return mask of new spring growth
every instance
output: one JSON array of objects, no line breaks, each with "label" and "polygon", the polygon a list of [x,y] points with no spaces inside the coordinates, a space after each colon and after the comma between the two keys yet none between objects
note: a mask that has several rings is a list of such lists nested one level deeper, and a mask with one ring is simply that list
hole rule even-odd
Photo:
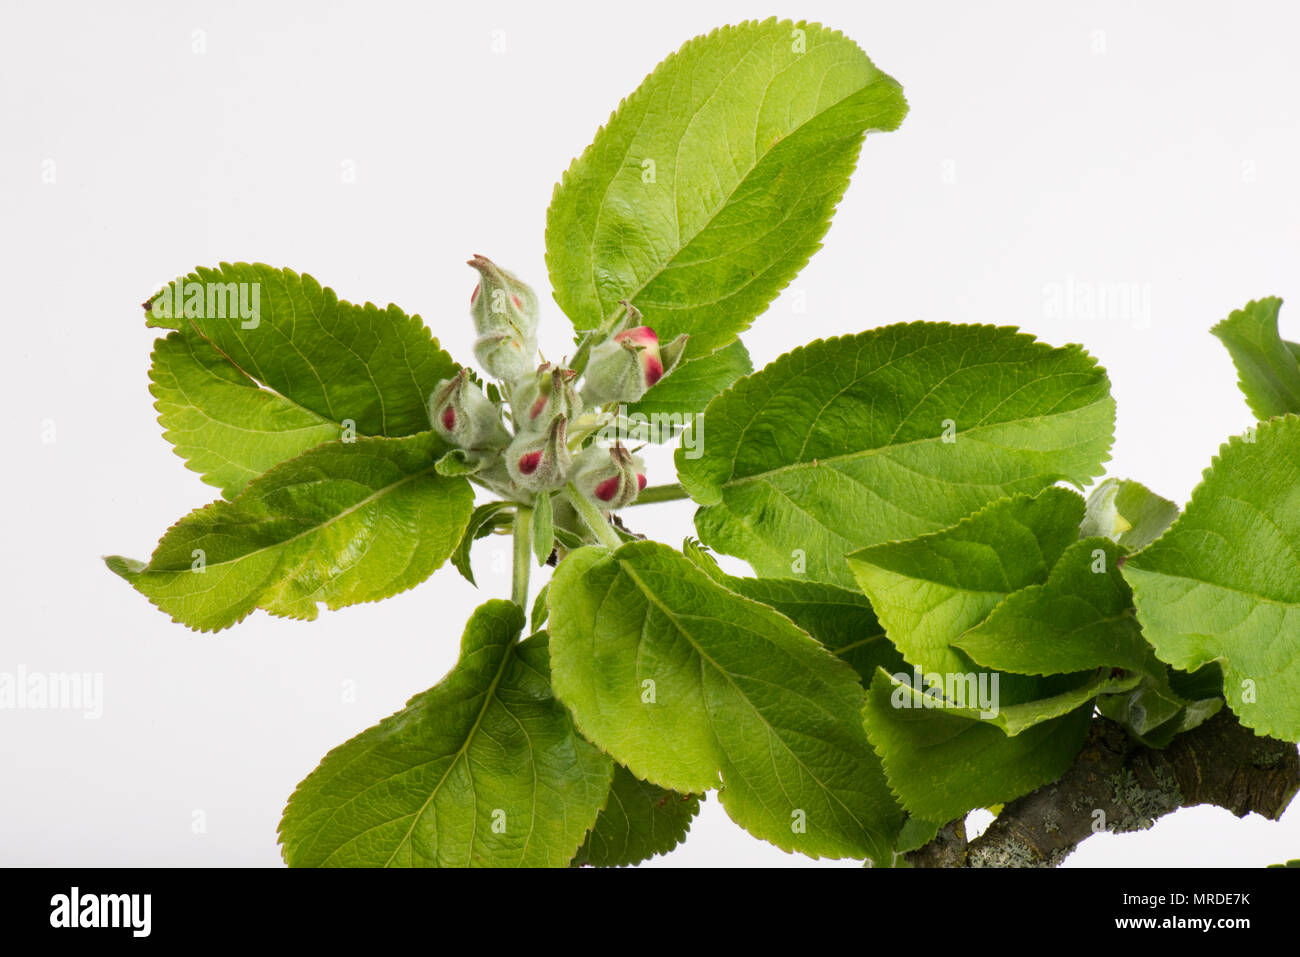
[{"label": "new spring growth", "polygon": [[566,484],[573,463],[566,442],[567,418],[558,415],[551,423],[547,430],[539,433],[520,431],[507,449],[505,455],[509,476],[520,489],[533,493],[557,490]]},{"label": "new spring growth", "polygon": [[582,412],[583,404],[573,384],[576,374],[573,370],[544,363],[530,376],[520,380],[515,386],[511,395],[513,418],[516,432],[541,432],[547,430],[556,417],[562,417],[571,422]]},{"label": "new spring growth", "polygon": [[478,335],[473,351],[483,369],[499,381],[510,382],[532,370],[536,350],[536,330],[539,312],[537,297],[530,287],[485,257],[476,254],[467,263],[480,273],[480,281],[471,295],[471,312]]},{"label": "new spring growth", "polygon": [[468,450],[499,448],[507,443],[510,437],[502,423],[499,409],[470,377],[469,369],[462,369],[456,377],[441,381],[431,395],[429,406],[430,420],[435,430],[452,445]]},{"label": "new spring growth", "polygon": [[[655,332],[649,326],[635,325],[618,333],[594,347],[586,370],[583,397],[590,406],[599,406],[611,402],[630,403],[638,400],[680,361],[688,336],[682,335],[662,347]],[[629,323],[638,323],[641,317],[639,310],[623,301]]]},{"label": "new spring growth", "polygon": [[583,450],[575,460],[572,481],[579,491],[605,509],[610,510],[626,507],[632,503],[646,483],[644,462],[621,445],[616,444],[608,448],[596,443]]}]

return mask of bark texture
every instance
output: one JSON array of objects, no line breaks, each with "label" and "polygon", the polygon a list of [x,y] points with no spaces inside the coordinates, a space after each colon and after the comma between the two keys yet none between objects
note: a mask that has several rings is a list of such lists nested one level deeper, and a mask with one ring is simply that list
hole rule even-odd
[{"label": "bark texture", "polygon": [[1103,718],[1095,719],[1085,745],[1065,774],[1057,781],[1007,804],[985,832],[968,843],[961,821],[951,822],[927,845],[904,856],[908,864],[918,867],[1055,867],[1085,839],[1102,831],[1121,832],[1148,829],[1158,818],[1179,808],[1211,803],[1242,817],[1252,812],[1276,821],[1300,788],[1300,754],[1294,744],[1260,736],[1239,724],[1226,708],[1199,727],[1175,738],[1166,749],[1156,750],[1134,742],[1120,725]]}]

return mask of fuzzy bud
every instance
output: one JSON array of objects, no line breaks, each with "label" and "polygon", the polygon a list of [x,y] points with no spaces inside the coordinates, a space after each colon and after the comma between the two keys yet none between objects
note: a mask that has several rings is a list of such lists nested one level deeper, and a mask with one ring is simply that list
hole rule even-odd
[{"label": "fuzzy bud", "polygon": [[[583,397],[592,407],[611,402],[636,402],[680,361],[688,337],[683,334],[662,348],[655,332],[648,326],[640,325],[622,331],[593,348],[586,372]],[[628,305],[630,317],[639,318],[639,313]]]},{"label": "fuzzy bud", "polygon": [[535,344],[522,341],[508,334],[487,334],[476,340],[473,347],[475,356],[482,368],[495,379],[505,382],[511,382],[527,374],[532,367],[536,350]]},{"label": "fuzzy bud", "polygon": [[644,462],[621,445],[609,447],[593,444],[582,451],[575,461],[572,481],[581,493],[605,510],[619,509],[631,504],[646,483]]},{"label": "fuzzy bud", "polygon": [[534,493],[562,488],[567,481],[572,462],[566,443],[567,420],[562,416],[554,419],[546,431],[538,433],[520,432],[511,443],[505,454],[506,463],[511,479],[523,490]]},{"label": "fuzzy bud", "polygon": [[471,379],[469,370],[463,368],[455,378],[442,380],[431,394],[429,405],[430,420],[435,431],[452,444],[463,449],[478,449],[500,447],[509,441],[509,436],[501,422],[498,408]]},{"label": "fuzzy bud", "polygon": [[480,280],[471,296],[471,313],[479,335],[507,334],[523,341],[534,341],[538,320],[539,310],[537,297],[531,288],[487,258],[477,255],[467,262],[480,273]]},{"label": "fuzzy bud", "polygon": [[534,375],[520,380],[512,396],[512,407],[515,431],[545,431],[557,416],[562,416],[571,421],[581,412],[583,404],[573,385],[576,374],[573,370],[553,366],[547,362],[537,369]]}]

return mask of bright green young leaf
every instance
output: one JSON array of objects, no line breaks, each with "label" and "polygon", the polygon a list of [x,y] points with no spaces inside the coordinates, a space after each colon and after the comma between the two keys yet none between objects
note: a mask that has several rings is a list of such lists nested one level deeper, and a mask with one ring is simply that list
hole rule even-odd
[{"label": "bright green young leaf", "polygon": [[1178,518],[1179,510],[1175,503],[1158,496],[1136,481],[1108,478],[1099,484],[1088,497],[1086,514],[1081,527],[1083,537],[1102,537],[1111,539],[1127,552],[1137,552],[1159,537]]},{"label": "bright green young leaf", "polygon": [[[1150,653],[1140,673],[1140,682],[1123,693],[1104,695],[1097,700],[1097,709],[1100,714],[1123,725],[1135,739],[1149,747],[1165,748],[1176,735],[1193,729],[1218,712],[1224,703],[1222,696],[1222,673],[1216,665],[1210,664],[1193,675],[1173,670]],[[1172,679],[1179,679],[1180,688],[1175,690]]]},{"label": "bright green young leaf", "polygon": [[699,797],[664,789],[637,778],[621,766],[616,765],[608,800],[572,863],[576,866],[618,867],[634,865],[672,850],[684,840],[700,805]]},{"label": "bright green young leaf", "polygon": [[683,362],[648,391],[638,402],[627,407],[628,415],[674,414],[689,415],[703,411],[712,399],[728,388],[738,379],[753,372],[752,363],[743,342],[737,341],[709,355]]},{"label": "bright green young leaf", "polygon": [[931,673],[965,673],[972,670],[969,661],[952,644],[983,622],[1010,594],[1047,580],[1051,568],[1077,538],[1084,507],[1082,498],[1069,490],[1051,487],[1032,497],[1021,495],[997,501],[947,529],[910,540],[872,546],[849,555],[849,563],[891,640],[911,664]]},{"label": "bright green young leaf", "polygon": [[258,607],[281,617],[315,619],[321,601],[331,609],[385,598],[421,583],[449,557],[461,537],[472,510],[472,493],[466,481],[436,475],[433,461],[443,445],[431,432],[399,439],[365,438],[320,446],[276,467],[247,486],[234,501],[220,500],[187,515],[164,535],[147,565],[117,556],[106,559],[109,566],[176,621],[202,632],[230,627]]},{"label": "bright green young leaf", "polygon": [[852,40],[818,25],[771,20],[724,27],[690,41],[665,60],[623,103],[560,180],[548,211],[546,238],[548,268],[557,301],[579,330],[594,329],[617,311],[619,300],[629,299],[663,341],[688,332],[687,356],[704,356],[729,343],[763,311],[817,249],[854,168],[865,132],[896,129],[908,109],[899,85],[877,69]]},{"label": "bright green young leaf", "polygon": [[984,620],[952,643],[976,662],[987,667],[1024,674],[1048,675],[1102,668],[1140,669],[1149,652],[1132,611],[1132,595],[1119,569],[1119,548],[1107,538],[1088,538],[1071,545],[1056,562],[1044,584],[1029,586],[1009,595]]},{"label": "bright green young leaf", "polygon": [[1193,671],[1214,660],[1223,665],[1225,698],[1242,723],[1262,734],[1295,742],[1300,738],[1300,540],[1300,417],[1289,415],[1260,423],[1253,436],[1235,437],[1223,446],[1179,519],[1158,541],[1127,561],[1122,570],[1134,592],[1137,615],[1145,635],[1162,660],[1183,671]]},{"label": "bright green young leaf", "polygon": [[1280,338],[1278,330],[1278,315],[1282,302],[1280,298],[1271,297],[1248,303],[1244,309],[1234,311],[1210,330],[1227,347],[1239,374],[1239,385],[1252,412],[1260,419],[1292,413],[1300,413],[1300,364],[1290,345]]},{"label": "bright green young leaf", "polygon": [[990,714],[983,719],[999,727],[1007,736],[1016,736],[1042,723],[1068,714],[1100,696],[1126,692],[1140,684],[1141,674],[1115,671],[1107,667],[1088,674],[1055,675],[1024,682],[1018,676],[998,675],[1009,687],[998,689],[999,703],[995,714]]},{"label": "bright green young leaf", "polygon": [[871,682],[878,667],[893,673],[905,667],[903,658],[889,641],[869,602],[861,592],[823,583],[799,579],[747,578],[726,575],[702,548],[689,540],[683,547],[684,554],[723,586],[743,596],[774,608],[855,669],[865,684]]},{"label": "bright green young leaf", "polygon": [[854,582],[843,555],[860,548],[941,530],[991,501],[1017,492],[1034,493],[1062,478],[1082,487],[1100,472],[1111,442],[1114,409],[1105,372],[1077,346],[1053,348],[1009,328],[912,322],[814,343],[789,353],[719,396],[706,410],[703,455],[691,460],[679,448],[676,463],[682,484],[700,505],[695,524],[702,540],[719,551],[743,558],[763,577],[802,576],[851,586]]},{"label": "bright green young leaf", "polygon": [[191,469],[200,473],[204,481],[221,489],[224,496],[232,499],[246,484],[275,465],[313,447],[343,437],[342,425],[259,386],[201,336],[172,332],[155,343],[150,372],[152,394],[166,438]]},{"label": "bright green young leaf", "polygon": [[919,849],[932,840],[943,825],[939,822],[929,821],[909,815],[904,824],[899,836],[898,853],[902,854]]},{"label": "bright green young leaf", "polygon": [[547,603],[550,583],[546,582],[539,590],[534,600],[529,621],[530,630],[535,632],[541,629],[549,617],[549,609]]},{"label": "bright green young leaf", "polygon": [[1016,736],[1007,736],[995,723],[979,719],[977,712],[949,707],[926,707],[927,696],[881,671],[871,683],[862,715],[868,735],[884,764],[890,786],[910,814],[932,820],[949,821],[971,810],[1010,801],[1058,778],[1069,766],[1085,740],[1091,718],[1092,706],[1083,706],[1063,716],[1034,725]]},{"label": "bright green young leaf", "polygon": [[554,550],[554,528],[551,496],[546,492],[536,497],[531,519],[531,535],[533,551],[539,566],[545,564]]},{"label": "bright green young leaf", "polygon": [[516,644],[525,618],[512,602],[493,600],[479,607],[466,625],[458,664],[437,686],[412,698],[404,709],[330,752],[290,797],[280,827],[284,858],[292,866],[504,866],[563,867],[570,862],[609,794],[614,764],[576,733],[569,715],[551,694],[546,634],[542,633]]},{"label": "bright green young leaf", "polygon": [[901,821],[859,721],[864,692],[853,670],[773,609],[732,593],[669,547],[645,540],[624,545],[615,552],[593,546],[571,553],[556,571],[549,594],[554,686],[582,733],[641,779],[687,794],[721,787],[720,800],[730,816],[751,833],[782,848],[815,856],[888,858]]},{"label": "bright green young leaf", "polygon": [[499,500],[494,500],[475,507],[458,544],[450,557],[453,564],[463,577],[472,584],[477,586],[473,573],[470,558],[473,542],[491,534],[497,527],[509,527],[512,517],[500,515],[503,511],[507,512],[515,508],[516,503]]},{"label": "bright green young leaf", "polygon": [[354,305],[341,300],[309,276],[261,265],[223,263],[216,269],[201,268],[166,287],[150,300],[147,325],[178,330],[157,343],[150,378],[161,425],[187,463],[230,497],[265,469],[346,432],[363,436],[406,436],[429,429],[426,402],[436,384],[459,370],[417,316],[408,316],[395,306]]}]

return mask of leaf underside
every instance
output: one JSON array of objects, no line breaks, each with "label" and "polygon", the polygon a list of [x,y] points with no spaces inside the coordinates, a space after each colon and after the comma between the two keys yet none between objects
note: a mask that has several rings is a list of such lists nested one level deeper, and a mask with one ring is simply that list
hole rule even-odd
[{"label": "leaf underside", "polygon": [[443,444],[430,432],[399,439],[365,438],[320,446],[277,466],[247,486],[233,501],[219,500],[184,517],[165,534],[147,565],[117,556],[106,559],[109,566],[175,620],[199,631],[217,631],[237,623],[258,607],[284,618],[315,619],[319,602],[333,608],[390,597],[423,581],[452,554],[471,515],[473,494],[465,479],[438,476],[433,466]]}]

